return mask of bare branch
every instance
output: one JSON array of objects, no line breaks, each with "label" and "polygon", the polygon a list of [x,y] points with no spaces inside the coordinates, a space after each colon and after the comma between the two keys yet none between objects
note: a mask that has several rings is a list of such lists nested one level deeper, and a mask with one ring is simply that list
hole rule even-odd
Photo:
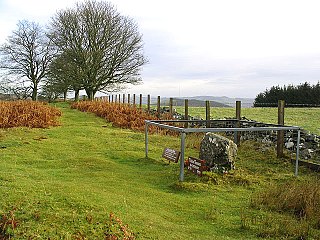
[{"label": "bare branch", "polygon": [[32,99],[37,100],[37,93],[40,81],[46,77],[48,66],[52,60],[54,55],[53,52],[53,48],[51,42],[39,25],[33,22],[29,22],[24,20],[25,21],[19,21],[17,25],[17,30],[13,31],[12,35],[8,37],[7,42],[0,47],[0,68],[5,70],[7,76],[8,75],[29,79],[32,90]]}]

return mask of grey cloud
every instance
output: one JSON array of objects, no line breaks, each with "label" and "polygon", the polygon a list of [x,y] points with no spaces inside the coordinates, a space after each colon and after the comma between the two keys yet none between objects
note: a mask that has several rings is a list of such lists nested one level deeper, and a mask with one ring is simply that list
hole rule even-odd
[{"label": "grey cloud", "polygon": [[159,53],[160,56],[158,60],[160,65],[152,67],[147,75],[152,76],[158,76],[165,83],[167,78],[169,82],[182,81],[186,83],[201,82],[201,86],[194,85],[193,91],[193,95],[212,89],[220,88],[221,90],[216,92],[227,92],[231,95],[239,97],[254,97],[260,92],[275,85],[279,85],[298,84],[307,81],[315,84],[320,78],[320,55],[299,56],[289,57],[280,57],[260,59],[212,59],[208,58],[196,61],[187,61],[184,54],[179,49],[180,55],[174,56],[174,52],[169,53],[173,55],[172,59],[167,58],[167,54],[163,55]]}]

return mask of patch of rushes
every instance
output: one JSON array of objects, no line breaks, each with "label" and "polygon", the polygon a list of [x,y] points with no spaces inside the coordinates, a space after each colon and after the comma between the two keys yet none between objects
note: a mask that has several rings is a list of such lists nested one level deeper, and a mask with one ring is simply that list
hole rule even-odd
[{"label": "patch of rushes", "polygon": [[59,125],[58,119],[61,115],[61,111],[58,109],[47,104],[42,102],[26,101],[0,101],[0,128],[26,127],[35,128],[47,128],[50,126],[55,126]]},{"label": "patch of rushes", "polygon": [[274,184],[269,188],[261,192],[252,198],[252,202],[253,206],[265,206],[272,210],[280,212],[286,212],[294,214],[295,217],[300,220],[305,219],[311,222],[313,227],[320,228],[320,188],[319,181],[297,181],[299,180],[291,181],[293,180],[278,184]]},{"label": "patch of rushes", "polygon": [[242,214],[241,218],[242,224],[244,228],[254,225],[260,225],[258,235],[262,237],[275,237],[284,236],[296,239],[320,239],[314,237],[319,236],[320,231],[320,189],[319,180],[306,180],[296,179],[294,180],[286,181],[279,183],[273,183],[267,188],[253,195],[251,199],[251,206],[255,209],[270,211],[269,215],[257,217],[251,214]]},{"label": "patch of rushes", "polygon": [[247,209],[241,211],[240,215],[241,221],[241,229],[248,231],[255,231],[257,237],[263,239],[267,238],[268,239],[319,239],[318,232],[311,229],[307,221],[303,220],[299,220],[295,219],[288,215],[270,212],[265,212],[261,211],[257,212],[252,212]]}]

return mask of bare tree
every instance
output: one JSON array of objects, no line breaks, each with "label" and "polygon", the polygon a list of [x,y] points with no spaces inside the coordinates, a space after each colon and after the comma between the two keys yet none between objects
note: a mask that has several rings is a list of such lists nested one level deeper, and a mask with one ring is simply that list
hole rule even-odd
[{"label": "bare tree", "polygon": [[75,8],[59,11],[53,18],[51,24],[51,36],[54,42],[62,52],[68,52],[71,57],[70,61],[81,69],[81,75],[77,80],[82,81],[85,90],[89,98],[92,99],[97,91],[111,91],[116,87],[123,86],[127,84],[136,84],[141,82],[140,73],[142,67],[147,61],[143,54],[143,48],[142,35],[138,32],[138,28],[136,24],[133,20],[118,13],[114,6],[109,3],[105,2],[86,1],[86,2],[76,4]]},{"label": "bare tree", "polygon": [[38,24],[24,20],[25,21],[19,21],[17,25],[17,30],[13,31],[12,35],[8,37],[7,42],[0,47],[0,68],[5,71],[5,75],[10,75],[17,79],[24,84],[29,84],[33,94],[31,96],[33,100],[37,100],[37,96],[40,82],[46,77],[48,66],[53,57],[53,49],[50,41],[43,30]]},{"label": "bare tree", "polygon": [[66,99],[67,92],[72,89],[75,93],[75,101],[79,101],[79,92],[83,89],[84,79],[84,75],[81,69],[78,65],[74,63],[72,56],[69,55],[67,51],[66,51],[58,55],[51,63],[49,68],[48,81],[48,86],[52,86],[50,88],[60,91],[64,95],[64,99]]}]

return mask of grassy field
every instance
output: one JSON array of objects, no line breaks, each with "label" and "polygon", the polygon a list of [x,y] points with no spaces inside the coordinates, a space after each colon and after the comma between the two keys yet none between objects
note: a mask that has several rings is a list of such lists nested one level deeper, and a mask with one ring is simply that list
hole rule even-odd
[{"label": "grassy field", "polygon": [[[318,123],[318,119],[320,119],[320,108],[285,108],[285,124],[288,125],[299,126],[310,132],[320,135],[320,127]],[[241,116],[253,120],[269,123],[277,123],[278,115],[278,108],[242,108],[241,112]],[[216,119],[228,117],[235,117],[235,108],[211,108],[210,111],[212,119]],[[194,107],[189,109],[189,115],[194,116],[199,116],[205,119],[205,108],[201,107]],[[184,107],[176,107],[177,111],[184,114]]]},{"label": "grassy field", "polygon": [[[160,157],[164,147],[179,148],[179,140],[174,137],[154,135],[150,136],[149,159],[144,158],[144,133],[124,129],[114,128],[111,124],[91,114],[69,109],[68,104],[58,104],[62,111],[61,126],[47,129],[39,129],[17,128],[0,131],[0,218],[0,234],[18,239],[103,239],[110,228],[108,221],[111,212],[121,219],[124,225],[128,223],[128,228],[136,234],[137,239],[261,239],[261,232],[267,232],[270,211],[251,207],[251,197],[272,183],[293,180],[294,167],[289,163],[289,159],[276,160],[274,150],[261,151],[255,143],[243,143],[239,150],[237,162],[237,171],[227,176],[218,176],[212,175],[201,178],[186,173],[186,181],[182,183],[178,181],[179,175],[179,164],[169,163]],[[314,180],[317,176],[301,167],[299,181]],[[285,220],[288,225],[298,226],[297,221],[289,214]],[[191,147],[186,150],[186,155],[197,156],[197,151]],[[273,219],[283,219],[278,213],[272,213]],[[311,236],[320,236],[319,230],[312,230]],[[274,228],[279,228],[283,222],[279,220]]]}]

